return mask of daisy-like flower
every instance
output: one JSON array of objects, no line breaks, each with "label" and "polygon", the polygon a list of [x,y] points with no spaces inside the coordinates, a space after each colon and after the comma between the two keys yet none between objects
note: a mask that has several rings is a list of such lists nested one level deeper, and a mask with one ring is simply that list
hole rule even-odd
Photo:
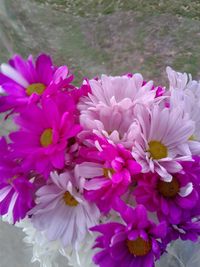
[{"label": "daisy-like flower", "polygon": [[194,80],[192,80],[192,76],[185,73],[180,73],[175,71],[169,67],[167,67],[167,72],[169,80],[169,87],[171,96],[170,97],[170,105],[177,107],[177,106],[182,107],[183,111],[186,115],[187,117],[189,114],[189,118],[195,122],[195,129],[193,134],[190,138],[189,143],[192,153],[197,155],[200,154],[200,119],[199,115],[200,111],[200,82],[198,82]]},{"label": "daisy-like flower", "polygon": [[[51,242],[46,239],[43,233],[38,231],[34,227],[29,218],[26,218],[16,224],[16,226],[22,229],[26,236],[23,240],[25,243],[32,247],[33,254],[31,262],[38,262],[40,263],[40,267],[58,267],[58,261],[60,264],[61,255],[60,250],[62,249],[59,241],[51,241]],[[65,257],[64,261],[66,264],[67,260]]]},{"label": "daisy-like flower", "polygon": [[96,240],[95,248],[99,248],[100,250],[94,257],[93,259],[96,264],[101,267],[106,267],[110,266],[115,267],[125,267],[140,266],[151,267],[155,266],[154,261],[158,259],[163,252],[164,248],[163,244],[160,241],[161,238],[165,237],[167,228],[165,223],[163,222],[157,225],[148,219],[146,210],[143,205],[138,205],[137,208],[133,209],[129,207],[124,203],[119,203],[117,208],[124,222],[123,224],[121,223],[113,222],[95,226],[90,230],[95,231],[102,233]]},{"label": "daisy-like flower", "polygon": [[0,112],[4,112],[8,110],[15,111],[19,111],[30,102],[37,102],[40,98],[41,95],[47,94],[47,92],[52,92],[53,88],[58,90],[57,85],[60,84],[60,88],[66,87],[70,87],[70,83],[73,79],[73,77],[66,66],[62,66],[58,68],[54,66],[49,55],[42,54],[34,61],[31,55],[26,61],[20,55],[16,55],[10,60],[8,64],[3,63],[0,67],[0,85],[6,95],[0,97]]},{"label": "daisy-like flower", "polygon": [[29,210],[34,206],[34,187],[32,183],[28,181],[27,181],[26,177],[25,177],[21,175],[13,180],[11,184],[11,182],[4,183],[0,183],[0,214],[3,215],[11,214],[12,220],[14,224],[15,222],[20,220],[24,218]]},{"label": "daisy-like flower", "polygon": [[149,172],[149,171],[158,173],[164,181],[170,182],[172,179],[171,173],[175,173],[181,170],[182,168],[179,161],[191,160],[191,153],[188,141],[194,131],[194,122],[184,117],[181,109],[177,108],[163,108],[159,105],[155,105],[150,109],[140,106],[137,107],[137,119],[140,126],[140,133],[137,138],[133,147],[132,153],[134,157],[141,165],[144,173]]},{"label": "daisy-like flower", "polygon": [[[196,205],[194,205],[194,200],[193,202],[191,197],[189,201],[185,200],[184,206],[185,212],[182,208],[182,213],[180,222],[178,224],[174,224],[170,223],[168,228],[168,232],[166,236],[163,241],[167,244],[176,239],[189,240],[195,242],[199,240],[200,228],[200,210],[199,201],[196,202]],[[194,190],[197,192],[199,197],[200,193],[200,177],[199,173],[200,169],[200,158],[196,156],[194,156],[192,162],[184,162],[182,163],[183,167],[183,170],[187,177],[189,177],[189,178],[193,185]],[[170,222],[167,217],[161,216],[159,214],[159,219],[164,220],[166,220]],[[193,208],[190,208],[190,204],[191,206]]]},{"label": "daisy-like flower", "polygon": [[189,240],[193,242],[197,242],[199,240],[200,230],[200,221],[199,217],[195,217],[188,219],[184,219],[183,221],[176,225],[177,224],[170,224],[168,228],[168,231],[166,236],[163,240],[163,242],[167,244],[174,240],[181,239],[185,241],[185,240]]},{"label": "daisy-like flower", "polygon": [[109,143],[106,139],[100,138],[96,136],[93,136],[90,144],[88,139],[88,147],[84,147],[80,150],[80,154],[82,158],[82,163],[76,166],[75,170],[77,176],[85,179],[84,187],[86,190],[86,198],[96,203],[100,209],[102,211],[106,212],[110,210],[112,206],[112,204],[116,197],[123,195],[127,191],[128,187],[134,179],[134,175],[140,173],[141,167],[133,158],[130,151],[126,150],[121,144],[114,145]]},{"label": "daisy-like flower", "polygon": [[99,211],[95,204],[86,201],[83,195],[81,184],[78,184],[75,179],[72,172],[66,172],[59,175],[56,173],[51,173],[51,181],[46,185],[40,188],[36,193],[36,205],[29,214],[32,215],[31,219],[34,227],[40,231],[43,231],[48,240],[52,241],[55,240],[60,240],[63,246],[74,245],[74,246],[83,240],[88,233],[90,227],[95,225],[98,221],[99,215]]},{"label": "daisy-like flower", "polygon": [[159,174],[148,173],[146,174],[140,175],[137,186],[133,193],[136,198],[137,203],[142,204],[150,211],[152,212],[156,211],[160,219],[166,220],[173,224],[179,224],[187,212],[188,210],[190,212],[196,205],[198,201],[199,197],[198,191],[195,188],[190,178],[191,178],[190,173],[180,173],[174,174],[171,182],[166,182],[160,179]]},{"label": "daisy-like flower", "polygon": [[44,98],[40,106],[31,103],[26,110],[15,119],[16,124],[20,125],[20,130],[16,132],[11,133],[10,137],[12,141],[12,146],[15,155],[24,158],[24,164],[27,168],[43,174],[46,178],[53,169],[62,169],[65,164],[65,159],[67,151],[70,145],[70,140],[77,135],[80,130],[80,125],[75,123],[75,115],[74,117],[71,101],[69,97],[61,94],[60,97],[55,99],[55,101],[50,98]]},{"label": "daisy-like flower", "polygon": [[132,146],[137,133],[137,126],[134,120],[134,108],[137,103],[148,105],[154,102],[156,94],[156,90],[152,90],[153,82],[144,83],[143,77],[139,74],[134,74],[132,77],[128,76],[115,77],[103,75],[100,80],[90,80],[89,83],[91,87],[91,93],[89,93],[87,97],[83,97],[79,104],[79,108],[81,113],[80,118],[80,122],[85,130],[90,130],[99,135],[110,139],[115,143],[120,143],[129,148]]},{"label": "daisy-like flower", "polygon": [[5,139],[1,137],[0,142],[0,159],[1,157],[0,166],[0,215],[9,215],[11,222],[15,223],[26,216],[27,212],[34,206],[34,195],[35,187],[33,183],[29,181],[30,178],[28,174],[24,172],[19,163],[10,156],[10,153]]}]

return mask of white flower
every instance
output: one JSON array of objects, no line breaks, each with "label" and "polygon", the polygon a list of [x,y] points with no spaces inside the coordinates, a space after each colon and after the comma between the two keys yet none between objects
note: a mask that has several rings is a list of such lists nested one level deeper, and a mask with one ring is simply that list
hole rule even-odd
[{"label": "white flower", "polygon": [[[67,257],[69,262],[68,261],[69,266],[78,267],[94,267],[96,266],[93,262],[92,258],[96,252],[93,248],[97,235],[93,233],[89,233],[82,242],[78,244],[75,248],[71,247],[68,247],[60,251],[63,256]],[[106,216],[102,216],[100,219],[101,223],[106,223],[115,221],[117,222],[121,222],[121,219],[117,213],[113,211],[112,211]]]},{"label": "white flower", "polygon": [[[24,238],[24,242],[33,247],[33,256],[31,262],[39,262],[41,267],[59,267],[58,262],[58,261],[61,256],[59,250],[61,250],[61,246],[59,241],[49,241],[45,238],[44,233],[37,231],[32,224],[30,219],[27,218],[16,224],[17,227],[22,228],[24,233],[26,234],[26,237]],[[65,260],[67,264],[67,259],[65,259]]]},{"label": "white flower", "polygon": [[200,115],[199,117],[200,111],[200,82],[193,80],[192,81],[192,76],[185,73],[180,73],[175,71],[169,67],[168,66],[166,70],[168,75],[170,86],[170,88],[169,86],[171,96],[170,105],[173,107],[177,107],[182,108],[186,116],[190,116],[188,117],[195,122],[195,129],[193,134],[190,138],[189,145],[192,152],[192,154],[199,154],[200,152]]},{"label": "white flower", "polygon": [[64,256],[68,258],[68,262],[69,266],[78,267],[93,267],[97,266],[93,263],[92,259],[94,255],[94,251],[92,248],[94,245],[94,241],[95,239],[93,235],[88,234],[83,242],[79,244],[79,245],[76,249],[72,249],[68,248],[69,249],[63,249],[61,252]]}]

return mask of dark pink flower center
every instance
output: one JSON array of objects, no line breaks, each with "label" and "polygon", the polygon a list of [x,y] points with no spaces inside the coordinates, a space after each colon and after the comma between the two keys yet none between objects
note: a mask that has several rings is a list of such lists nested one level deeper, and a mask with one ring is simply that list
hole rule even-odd
[{"label": "dark pink flower center", "polygon": [[139,237],[135,240],[127,240],[127,245],[129,252],[135,256],[144,256],[148,254],[151,251],[152,247],[151,242],[152,241],[148,240],[147,241],[140,237]]},{"label": "dark pink flower center", "polygon": [[18,175],[14,175],[14,176],[7,180],[8,184],[12,185],[14,180],[18,178],[20,176]]},{"label": "dark pink flower center", "polygon": [[157,187],[160,194],[164,197],[168,198],[172,198],[176,196],[179,191],[180,187],[178,182],[177,179],[173,178],[171,182],[167,182],[160,180],[159,181]]}]

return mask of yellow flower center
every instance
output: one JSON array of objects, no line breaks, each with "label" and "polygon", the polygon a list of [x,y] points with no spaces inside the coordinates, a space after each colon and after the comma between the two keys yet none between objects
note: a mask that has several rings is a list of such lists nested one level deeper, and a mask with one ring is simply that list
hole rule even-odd
[{"label": "yellow flower center", "polygon": [[7,180],[8,184],[12,185],[14,180],[18,178],[18,175],[14,175],[14,176],[10,178]]},{"label": "yellow flower center", "polygon": [[67,191],[67,193],[66,191],[63,197],[65,204],[69,206],[74,207],[78,205],[80,203],[70,194],[71,193]]},{"label": "yellow flower center", "polygon": [[164,197],[168,198],[172,198],[176,196],[179,191],[179,189],[180,187],[178,182],[174,177],[171,182],[167,182],[160,180],[159,179],[158,185],[157,187],[160,194]]},{"label": "yellow flower center", "polygon": [[114,173],[114,170],[111,168],[104,168],[103,171],[103,175],[108,178],[111,178]]},{"label": "yellow flower center", "polygon": [[139,237],[135,240],[127,240],[127,245],[129,252],[135,256],[144,256],[148,254],[151,250],[152,246],[150,241],[149,240],[147,241],[140,237]]},{"label": "yellow flower center", "polygon": [[196,141],[195,135],[191,135],[188,140],[191,141]]},{"label": "yellow flower center", "polygon": [[30,85],[26,88],[26,92],[28,96],[29,94],[29,96],[33,94],[34,93],[36,93],[40,95],[43,93],[46,88],[46,86],[44,84],[40,83],[34,83]]},{"label": "yellow flower center", "polygon": [[52,145],[53,137],[53,132],[51,128],[47,128],[49,129],[45,129],[41,135],[40,140],[41,145],[44,147],[46,147],[50,145],[51,143]]},{"label": "yellow flower center", "polygon": [[167,157],[168,154],[167,147],[164,145],[159,141],[150,141],[148,145],[149,145],[149,149],[148,151],[151,155],[152,158],[157,160],[160,159]]}]

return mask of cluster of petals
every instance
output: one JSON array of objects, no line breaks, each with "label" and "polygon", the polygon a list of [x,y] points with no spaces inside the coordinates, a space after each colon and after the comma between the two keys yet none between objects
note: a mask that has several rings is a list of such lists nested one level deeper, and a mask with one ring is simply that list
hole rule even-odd
[{"label": "cluster of petals", "polygon": [[167,66],[169,83],[166,87],[153,85],[153,81],[147,81],[138,73],[119,76],[102,75],[93,79],[85,78],[80,88],[73,85],[74,76],[67,66],[56,66],[49,55],[41,54],[35,59],[31,56],[25,59],[15,54],[8,62],[0,64],[0,112],[5,120],[10,119],[15,127],[7,136],[0,138],[0,215],[4,218],[24,229],[27,234],[26,242],[33,244],[34,260],[40,261],[42,267],[56,266],[57,258],[62,254],[70,265],[78,267],[144,267],[154,267],[156,262],[169,250],[170,244],[178,239],[197,242],[200,234],[200,82],[193,80],[190,74],[176,72]]},{"label": "cluster of petals", "polygon": [[97,80],[93,79],[88,82],[91,88],[91,92],[88,93],[88,96],[83,97],[78,106],[80,111],[80,122],[85,131],[89,130],[101,136],[104,136],[115,143],[119,143],[129,148],[132,146],[136,136],[137,130],[137,125],[134,120],[129,119],[135,115],[135,107],[137,104],[141,104],[149,106],[154,100],[156,95],[156,90],[152,90],[153,84],[152,80],[146,84],[141,74],[135,74],[131,77],[127,75],[115,77],[102,75],[101,79]]},{"label": "cluster of petals", "polygon": [[93,135],[87,138],[85,136],[85,145],[81,147],[80,152],[80,158],[83,162],[76,165],[76,175],[81,178],[85,180],[84,186],[86,198],[93,201],[97,204],[101,211],[108,212],[112,207],[113,201],[118,197],[126,193],[130,185],[134,182],[133,177],[137,174],[141,172],[141,166],[133,158],[130,151],[126,149],[120,144],[112,144],[108,142],[105,138],[101,138],[97,136]]},{"label": "cluster of petals", "polygon": [[25,172],[21,166],[20,162],[14,160],[11,152],[5,139],[6,138],[0,138],[0,159],[1,157],[0,166],[0,214],[3,215],[9,214],[12,223],[14,223],[24,218],[29,210],[33,207],[34,203],[34,194],[37,186],[33,184],[31,180],[31,173]]}]

